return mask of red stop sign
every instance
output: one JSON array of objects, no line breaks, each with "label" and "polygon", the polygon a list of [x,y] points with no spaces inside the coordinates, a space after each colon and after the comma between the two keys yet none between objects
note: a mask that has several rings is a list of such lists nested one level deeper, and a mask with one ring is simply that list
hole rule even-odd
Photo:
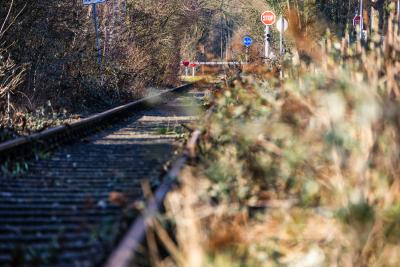
[{"label": "red stop sign", "polygon": [[262,23],[268,26],[270,26],[274,24],[276,20],[276,16],[274,12],[272,11],[266,11],[262,13],[261,18]]},{"label": "red stop sign", "polygon": [[186,67],[188,67],[190,65],[190,61],[189,60],[185,60],[181,63]]},{"label": "red stop sign", "polygon": [[361,16],[360,15],[356,15],[353,20],[353,26],[355,26],[360,25],[361,21]]}]

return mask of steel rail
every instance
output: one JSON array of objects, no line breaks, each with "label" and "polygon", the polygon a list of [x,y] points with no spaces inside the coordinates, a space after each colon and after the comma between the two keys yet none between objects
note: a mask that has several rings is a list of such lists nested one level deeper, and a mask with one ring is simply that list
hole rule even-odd
[{"label": "steel rail", "polygon": [[[146,209],[143,213],[132,225],[119,244],[102,267],[130,267],[135,260],[138,252],[143,244],[146,233],[149,227],[149,223],[156,215],[161,213],[164,201],[167,195],[174,187],[178,182],[177,177],[178,179],[180,173],[188,161],[196,157],[196,149],[202,132],[198,129],[197,129],[192,132],[191,137],[188,141],[182,154],[174,163],[163,179],[163,183],[158,189],[152,199],[151,198]],[[214,109],[212,106],[207,112],[205,117],[207,118],[211,116]]]},{"label": "steel rail", "polygon": [[49,151],[59,146],[82,138],[100,130],[106,125],[126,117],[135,111],[139,111],[148,108],[153,107],[160,103],[162,97],[172,93],[178,93],[186,90],[192,87],[192,84],[187,84],[182,86],[167,90],[161,93],[138,100],[106,111],[80,120],[76,122],[48,129],[42,132],[33,134],[29,136],[17,138],[0,144],[0,164],[9,160],[18,160],[32,157],[37,151]]},{"label": "steel rail", "polygon": [[137,253],[142,245],[147,231],[149,223],[161,210],[165,199],[167,195],[177,183],[177,179],[181,171],[189,160],[195,157],[196,146],[201,135],[201,130],[195,130],[192,134],[181,157],[177,159],[168,172],[163,178],[163,182],[156,192],[152,199],[150,200],[146,209],[143,213],[134,223],[107,261],[103,267],[129,267],[135,260]]}]

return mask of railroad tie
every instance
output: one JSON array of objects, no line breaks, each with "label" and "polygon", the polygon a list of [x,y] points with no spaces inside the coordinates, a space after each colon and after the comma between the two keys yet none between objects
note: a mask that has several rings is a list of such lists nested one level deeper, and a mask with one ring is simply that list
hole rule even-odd
[{"label": "railroad tie", "polygon": [[106,258],[130,223],[138,215],[131,209],[126,206],[143,199],[141,185],[142,180],[147,180],[154,186],[158,185],[163,164],[172,159],[176,140],[182,131],[181,123],[190,123],[195,117],[195,112],[189,112],[184,108],[192,105],[187,103],[187,98],[199,98],[199,93],[192,90],[188,93],[157,107],[136,113],[125,121],[117,124],[111,128],[54,152],[48,158],[30,162],[29,172],[16,177],[0,177],[0,266],[75,266],[84,267],[99,266]]}]

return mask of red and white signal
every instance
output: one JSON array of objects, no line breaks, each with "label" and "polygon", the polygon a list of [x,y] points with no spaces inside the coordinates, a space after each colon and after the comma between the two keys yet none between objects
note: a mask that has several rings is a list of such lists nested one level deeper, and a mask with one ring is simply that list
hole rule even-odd
[{"label": "red and white signal", "polygon": [[361,24],[361,16],[360,15],[356,15],[353,19],[353,26],[357,26]]}]

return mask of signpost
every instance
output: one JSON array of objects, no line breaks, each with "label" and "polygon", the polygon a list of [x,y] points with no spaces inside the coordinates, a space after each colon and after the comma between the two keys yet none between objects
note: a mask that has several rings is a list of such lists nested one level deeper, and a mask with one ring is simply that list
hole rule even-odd
[{"label": "signpost", "polygon": [[11,120],[10,109],[11,105],[10,100],[10,92],[7,92],[7,124],[10,124]]},{"label": "signpost", "polygon": [[195,63],[191,63],[190,66],[192,69],[192,76],[195,77],[195,69],[197,66],[197,64]]},{"label": "signpost", "polygon": [[247,36],[245,36],[243,40],[243,44],[245,45],[246,49],[246,62],[248,62],[249,47],[253,44],[253,39],[251,37]]},{"label": "signpost", "polygon": [[185,76],[188,76],[188,68],[190,64],[190,61],[188,60],[184,60],[182,63],[184,67],[185,65]]},{"label": "signpost", "polygon": [[276,25],[277,30],[280,32],[280,54],[282,55],[284,53],[283,44],[283,36],[284,32],[288,29],[288,22],[285,18],[281,17],[280,17],[277,22]]},{"label": "signpost", "polygon": [[83,0],[83,5],[92,5],[93,21],[94,19],[96,38],[96,46],[98,57],[98,64],[101,65],[101,52],[99,36],[99,29],[97,17],[97,12],[96,5],[100,3],[103,3],[107,0]]},{"label": "signpost", "polygon": [[276,19],[276,16],[274,12],[272,11],[266,11],[261,14],[261,19],[262,23],[266,26],[265,29],[265,58],[269,58],[270,52],[270,42],[269,44],[270,38],[270,26],[271,26],[275,23]]}]

